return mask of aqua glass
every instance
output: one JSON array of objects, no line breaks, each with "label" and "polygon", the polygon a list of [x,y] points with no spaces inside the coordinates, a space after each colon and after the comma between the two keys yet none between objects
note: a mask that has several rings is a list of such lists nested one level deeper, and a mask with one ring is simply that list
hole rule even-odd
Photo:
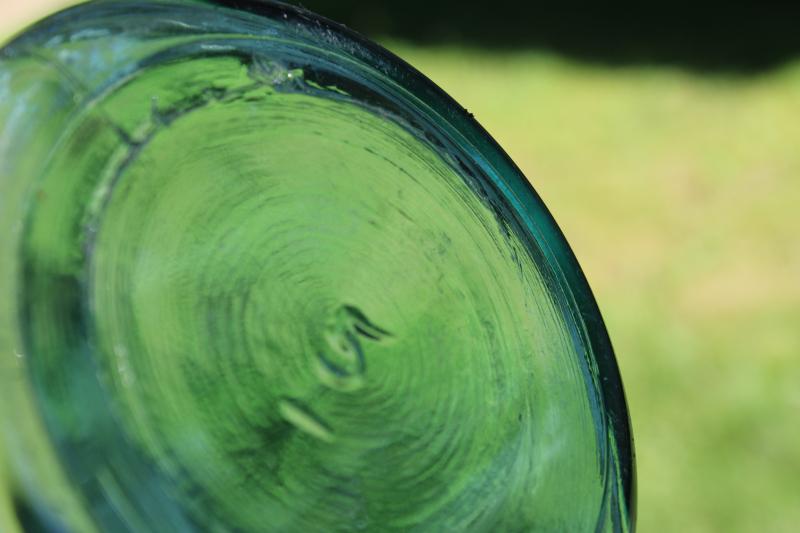
[{"label": "aqua glass", "polygon": [[0,51],[0,405],[4,507],[10,509],[2,531],[168,532],[632,531],[634,520],[634,477],[632,443],[622,386],[607,332],[583,275],[560,231],[525,177],[473,118],[424,76],[387,51],[335,23],[288,5],[248,1],[94,1],[56,14],[19,35]]}]

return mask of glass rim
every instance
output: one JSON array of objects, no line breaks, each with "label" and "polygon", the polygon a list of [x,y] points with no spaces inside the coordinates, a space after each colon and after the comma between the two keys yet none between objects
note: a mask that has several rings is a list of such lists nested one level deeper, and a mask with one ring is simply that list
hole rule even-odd
[{"label": "glass rim", "polygon": [[[436,119],[437,126],[446,125],[466,143],[466,152],[491,181],[499,185],[505,199],[522,222],[521,226],[540,249],[556,275],[559,290],[566,296],[566,303],[596,367],[597,379],[595,385],[601,397],[608,431],[619,460],[618,473],[623,493],[623,503],[632,530],[635,524],[636,510],[636,479],[634,446],[628,409],[618,365],[600,310],[586,278],[566,238],[530,181],[486,129],[466,110],[433,81],[400,57],[354,30],[301,7],[273,0],[149,0],[145,3],[165,6],[193,4],[243,12],[291,26],[299,39],[313,43],[315,48],[331,50],[345,57],[353,59],[382,75],[419,107]],[[106,6],[117,11],[123,4],[142,5],[134,0],[96,0],[70,7],[43,19],[18,33],[5,43],[0,43],[0,58],[14,56],[18,48],[25,48],[26,44],[45,41],[50,33],[56,32],[60,25],[76,18],[88,7]]]}]

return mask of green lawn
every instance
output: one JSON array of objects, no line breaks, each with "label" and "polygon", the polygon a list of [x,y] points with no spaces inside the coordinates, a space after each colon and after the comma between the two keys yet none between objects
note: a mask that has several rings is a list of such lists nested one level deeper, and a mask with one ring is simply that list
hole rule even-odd
[{"label": "green lawn", "polygon": [[574,249],[597,296],[616,349],[628,396],[638,455],[640,532],[796,531],[800,520],[800,143],[800,63],[758,77],[744,78],[696,75],[669,68],[601,68],[530,53],[491,53],[453,49],[423,49],[394,43],[389,47],[420,69],[466,106],[520,165],[552,211]]}]

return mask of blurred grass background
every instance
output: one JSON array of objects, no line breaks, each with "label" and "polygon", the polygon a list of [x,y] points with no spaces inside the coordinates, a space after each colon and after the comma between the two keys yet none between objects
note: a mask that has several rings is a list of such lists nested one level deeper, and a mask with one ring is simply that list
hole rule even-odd
[{"label": "blurred grass background", "polygon": [[[703,49],[703,25],[662,29],[656,21],[634,33],[625,19],[600,32],[585,15],[557,30],[513,10],[491,15],[510,22],[508,35],[475,30],[483,21],[442,18],[407,32],[392,10],[381,11],[376,4],[309,2],[304,4],[365,31],[422,71],[469,109],[531,179],[565,232],[595,292],[614,343],[627,392],[637,449],[640,531],[689,532],[797,531],[800,526],[800,155],[800,52],[778,12],[770,20],[742,17],[728,21],[731,38],[708,25]],[[57,0],[0,0],[0,38],[5,38],[28,22],[64,3]],[[760,25],[762,40],[747,43],[752,24]],[[578,33],[579,46],[571,44],[569,31]]]}]

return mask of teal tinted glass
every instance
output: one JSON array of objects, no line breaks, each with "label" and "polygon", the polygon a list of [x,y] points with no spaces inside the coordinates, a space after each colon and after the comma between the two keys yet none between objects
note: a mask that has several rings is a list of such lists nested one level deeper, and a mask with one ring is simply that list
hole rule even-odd
[{"label": "teal tinted glass", "polygon": [[533,189],[503,152],[465,111],[410,66],[343,28],[293,7],[259,2],[113,2],[90,3],[49,18],[8,44],[0,54],[0,265],[3,420],[9,484],[23,520],[74,531],[535,531],[628,531],[632,524],[633,468],[628,418],[613,353],[593,298],[565,241]]}]

